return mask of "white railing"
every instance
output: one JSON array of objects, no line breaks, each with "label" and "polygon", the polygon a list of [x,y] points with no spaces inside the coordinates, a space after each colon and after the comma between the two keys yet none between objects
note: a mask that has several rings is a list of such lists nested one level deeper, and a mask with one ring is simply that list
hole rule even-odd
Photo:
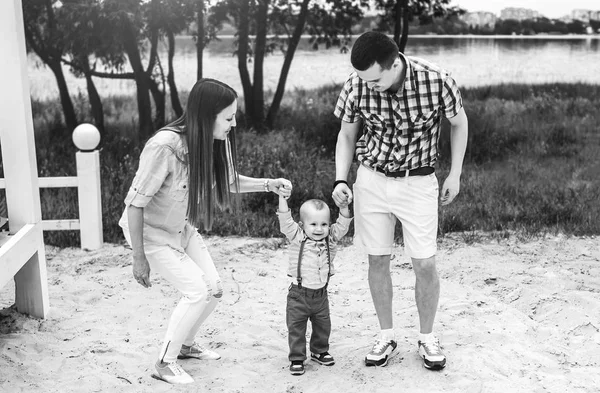
[{"label": "white railing", "polygon": [[[95,150],[101,137],[96,127],[90,124],[85,123],[78,126],[73,133],[73,141],[80,150],[76,154],[77,176],[69,177],[38,177],[39,188],[56,188],[73,187],[78,189],[78,203],[79,219],[42,220],[42,227],[43,231],[58,230],[80,230],[81,248],[87,250],[93,250],[101,248],[103,243],[102,211],[101,204],[100,169],[99,151]],[[6,189],[5,180],[0,178],[0,189]]]}]

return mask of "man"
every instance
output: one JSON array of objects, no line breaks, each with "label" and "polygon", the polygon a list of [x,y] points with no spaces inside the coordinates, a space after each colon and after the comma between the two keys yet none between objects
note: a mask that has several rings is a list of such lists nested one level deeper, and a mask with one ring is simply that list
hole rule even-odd
[{"label": "man", "polygon": [[[354,71],[345,83],[337,101],[334,114],[342,121],[336,147],[336,180],[332,197],[337,204],[355,202],[356,241],[368,252],[369,266],[368,279],[371,294],[381,331],[381,335],[365,359],[366,366],[385,366],[397,347],[393,326],[392,302],[393,292],[390,271],[390,259],[393,246],[396,218],[402,223],[405,251],[411,257],[416,278],[415,295],[420,324],[418,351],[426,368],[439,370],[446,366],[446,358],[434,333],[433,326],[439,299],[440,286],[435,263],[438,217],[438,183],[434,173],[437,156],[437,144],[442,116],[451,123],[451,169],[441,191],[441,205],[450,204],[459,192],[462,167],[468,137],[468,121],[462,105],[462,99],[455,81],[447,72],[435,65],[418,58],[408,57],[401,53],[393,40],[384,34],[376,32],[366,32],[357,39],[351,51],[351,61]],[[352,192],[347,183],[347,178],[355,152],[359,164],[356,181]]]}]

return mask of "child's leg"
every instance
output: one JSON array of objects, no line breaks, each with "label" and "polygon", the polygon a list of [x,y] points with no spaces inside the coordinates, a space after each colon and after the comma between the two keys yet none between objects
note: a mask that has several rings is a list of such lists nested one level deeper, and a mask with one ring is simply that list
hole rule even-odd
[{"label": "child's leg", "polygon": [[308,315],[308,311],[309,311],[305,296],[295,287],[291,287],[287,296],[286,319],[286,323],[288,328],[289,358],[290,361],[302,361],[306,360],[306,334]]},{"label": "child's leg", "polygon": [[313,311],[310,317],[312,328],[312,333],[310,341],[310,349],[313,354],[320,354],[329,351],[329,339],[331,331],[331,326],[330,311],[327,292],[322,296],[311,299],[312,303]]},{"label": "child's leg", "polygon": [[185,250],[188,255],[198,266],[204,274],[204,279],[208,287],[208,302],[205,308],[198,318],[195,324],[193,325],[183,343],[189,346],[193,344],[196,335],[202,324],[214,310],[219,302],[222,295],[222,287],[219,275],[213,261],[203,240],[199,234],[195,233],[190,238]]}]

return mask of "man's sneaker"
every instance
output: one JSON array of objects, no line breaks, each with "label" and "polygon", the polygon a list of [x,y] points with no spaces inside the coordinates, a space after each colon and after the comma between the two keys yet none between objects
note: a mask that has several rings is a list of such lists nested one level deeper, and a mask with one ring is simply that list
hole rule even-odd
[{"label": "man's sneaker", "polygon": [[323,352],[325,353],[317,354],[311,353],[311,360],[312,360],[322,365],[329,366],[336,364],[334,358],[327,352]]},{"label": "man's sneaker", "polygon": [[443,369],[446,365],[446,357],[442,352],[440,346],[439,341],[437,338],[432,341],[425,342],[419,341],[418,344],[419,350],[419,354],[422,358],[424,367],[433,370],[439,370]]},{"label": "man's sneaker", "polygon": [[205,348],[195,343],[191,346],[187,347],[189,346],[182,345],[178,359],[186,359],[193,358],[198,359],[213,360],[217,360],[222,357],[217,353]]},{"label": "man's sneaker", "polygon": [[290,362],[292,363],[291,364],[289,368],[291,374],[294,375],[300,375],[304,374],[305,370],[304,363],[303,361],[295,360]]},{"label": "man's sneaker", "polygon": [[174,384],[188,384],[194,382],[193,378],[185,371],[181,367],[177,362],[173,362],[171,363],[164,363],[161,367],[160,363],[155,363],[155,368],[157,372],[157,377],[162,380],[169,383]]},{"label": "man's sneaker", "polygon": [[371,351],[365,358],[365,366],[380,366],[382,367],[387,365],[388,361],[396,352],[397,344],[394,340],[392,340],[385,342],[381,340],[377,340]]}]

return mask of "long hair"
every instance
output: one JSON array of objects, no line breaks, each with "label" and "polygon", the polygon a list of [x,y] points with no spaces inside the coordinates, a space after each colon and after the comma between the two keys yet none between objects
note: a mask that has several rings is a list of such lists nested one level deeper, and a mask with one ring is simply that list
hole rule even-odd
[{"label": "long hair", "polygon": [[228,85],[217,80],[204,78],[197,81],[190,92],[184,114],[178,119],[167,126],[183,127],[183,134],[188,146],[188,176],[189,196],[187,213],[190,224],[199,227],[202,223],[205,230],[211,230],[214,217],[214,207],[215,203],[222,208],[231,208],[230,184],[234,183],[238,189],[235,129],[231,130],[226,141],[214,140],[213,132],[217,115],[237,99],[237,93]]},{"label": "long hair", "polygon": [[351,65],[357,70],[364,71],[377,63],[384,69],[390,69],[396,59],[399,55],[399,48],[393,39],[380,32],[371,31],[364,33],[358,37],[352,47],[351,54]]}]

